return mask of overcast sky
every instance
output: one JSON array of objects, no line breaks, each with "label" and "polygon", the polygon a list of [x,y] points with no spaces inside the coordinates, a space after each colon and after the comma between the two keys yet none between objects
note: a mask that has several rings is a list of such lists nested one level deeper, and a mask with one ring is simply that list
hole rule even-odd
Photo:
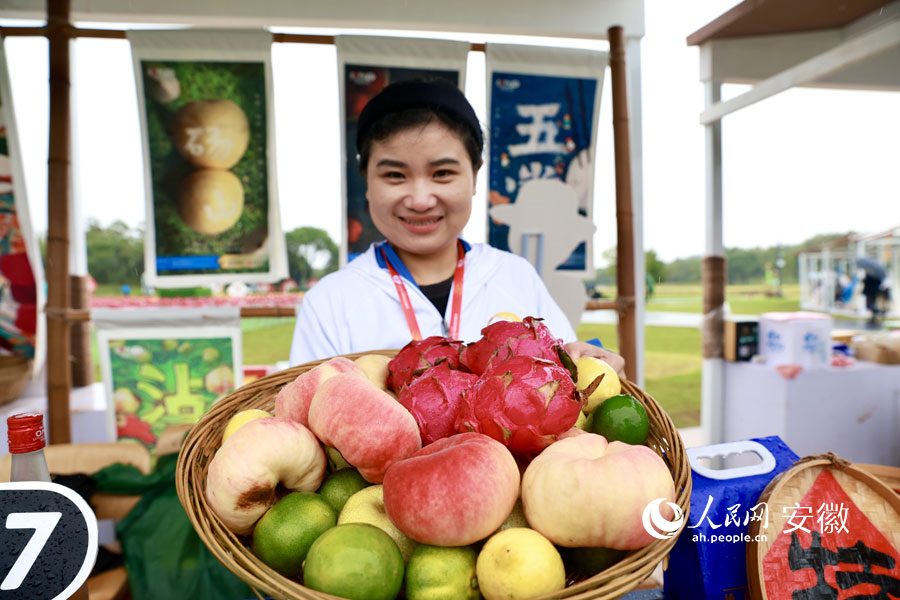
[{"label": "overcast sky", "polygon": [[[900,224],[900,149],[900,97],[890,93],[793,89],[724,118],[724,237],[726,246],[747,247],[797,243],[820,232],[879,231]],[[685,37],[737,3],[733,0],[708,0],[680,3],[663,0],[646,0],[646,35],[642,42],[643,91],[644,245],[666,260],[704,253],[704,132],[698,120],[703,104],[703,91],[698,79],[698,50],[685,44]],[[340,159],[336,54],[333,46],[273,44],[278,184],[284,230],[309,225],[326,229],[335,240],[340,239]],[[77,123],[77,187],[84,208],[83,223],[92,218],[106,224],[118,219],[135,226],[145,221],[143,176],[134,77],[128,44],[122,40],[77,40],[75,71]],[[46,231],[47,81],[46,40],[10,37],[6,43],[33,219],[37,230]],[[595,260],[615,242],[615,224],[610,85],[605,77],[599,124],[598,163],[595,199]],[[466,89],[484,122],[484,54],[471,52]],[[473,241],[484,241],[486,197],[483,168],[472,220],[463,235]],[[550,43],[605,50],[605,42],[555,40]],[[743,90],[738,86],[726,86],[726,98]]]}]

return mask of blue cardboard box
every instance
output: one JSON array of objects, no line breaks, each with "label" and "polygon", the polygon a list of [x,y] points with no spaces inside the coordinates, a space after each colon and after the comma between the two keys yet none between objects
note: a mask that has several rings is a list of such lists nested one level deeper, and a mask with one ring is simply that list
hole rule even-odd
[{"label": "blue cardboard box", "polygon": [[[776,530],[766,505],[757,503],[759,496],[770,481],[793,464],[799,457],[777,436],[688,449],[688,455],[692,469],[692,488],[690,512],[685,526],[669,557],[669,563],[664,575],[664,596],[666,600],[749,600],[746,566],[746,545],[749,540],[747,532],[751,521],[759,519],[775,536]],[[763,536],[767,528],[763,526],[760,531]]]}]

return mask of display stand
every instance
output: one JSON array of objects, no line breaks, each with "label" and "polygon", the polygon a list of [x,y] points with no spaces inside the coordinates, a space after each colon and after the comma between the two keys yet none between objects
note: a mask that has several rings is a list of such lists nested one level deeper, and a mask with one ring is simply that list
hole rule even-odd
[{"label": "display stand", "polygon": [[860,361],[849,367],[832,367],[804,370],[795,379],[786,379],[770,365],[735,362],[726,362],[724,372],[724,438],[729,441],[774,435],[780,436],[794,452],[801,456],[833,452],[845,459],[855,462],[894,466],[900,466],[900,365],[886,365]]}]

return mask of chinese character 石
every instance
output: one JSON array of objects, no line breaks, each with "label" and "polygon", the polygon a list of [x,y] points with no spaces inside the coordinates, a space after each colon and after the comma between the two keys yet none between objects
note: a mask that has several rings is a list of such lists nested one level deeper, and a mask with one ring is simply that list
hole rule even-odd
[{"label": "chinese character \u77f3", "polygon": [[556,141],[558,127],[552,119],[559,111],[561,103],[549,103],[538,105],[517,105],[517,111],[520,116],[531,119],[531,123],[521,123],[516,126],[516,130],[520,135],[527,136],[528,140],[520,144],[510,144],[508,148],[510,156],[519,156],[525,154],[546,153],[557,154],[565,152],[565,144]]},{"label": "chinese character \u77f3", "polygon": [[746,526],[753,521],[758,521],[762,522],[761,528],[767,528],[768,524],[768,507],[766,502],[760,502],[748,510],[743,525]]},{"label": "chinese character \u77f3", "polygon": [[[805,521],[813,518],[811,507],[801,507],[798,502],[795,507],[782,506],[782,512],[785,513],[791,510],[791,514],[788,518],[787,525],[791,525],[791,529],[785,529],[784,533],[790,533],[799,529],[810,534],[810,530],[803,525]],[[799,523],[794,520],[800,518]]]},{"label": "chinese character \u77f3", "polygon": [[[837,600],[840,591],[828,584],[825,579],[825,566],[838,566],[835,572],[835,581],[842,591],[858,585],[869,584],[878,586],[880,590],[876,594],[854,595],[852,600],[861,600],[868,597],[877,600],[888,600],[892,597],[900,597],[900,580],[888,575],[872,573],[872,565],[887,569],[894,569],[895,559],[889,555],[868,547],[861,540],[851,547],[838,547],[836,552],[824,547],[821,540],[821,532],[812,531],[812,540],[808,548],[803,548],[796,533],[791,533],[791,541],[788,553],[788,563],[791,571],[812,568],[816,575],[816,584],[811,588],[792,591],[792,600]],[[858,565],[863,567],[862,571],[847,571],[839,569],[841,564]]]},{"label": "chinese character \u77f3", "polygon": [[697,522],[693,525],[688,525],[688,528],[695,528],[700,527],[703,523],[704,519],[707,519],[711,528],[716,529],[721,526],[714,523],[710,517],[707,516],[713,501],[713,497],[709,494],[707,503],[704,509],[703,513]]},{"label": "chinese character \u77f3", "polygon": [[818,520],[819,526],[823,533],[832,533],[849,532],[846,523],[848,511],[843,502],[839,505],[835,503],[823,503],[818,510]]}]

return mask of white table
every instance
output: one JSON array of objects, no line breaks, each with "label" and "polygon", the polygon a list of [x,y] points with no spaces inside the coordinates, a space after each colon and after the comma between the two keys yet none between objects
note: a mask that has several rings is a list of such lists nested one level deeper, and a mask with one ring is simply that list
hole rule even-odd
[{"label": "white table", "polygon": [[[85,387],[72,389],[70,396],[71,418],[71,443],[104,442],[116,441],[114,417],[107,407],[106,393],[102,382],[98,382]],[[44,414],[45,432],[49,438],[48,406],[45,380],[39,379],[29,383],[21,397],[10,403],[0,406],[0,455],[8,454],[7,417],[21,412],[36,411]]]},{"label": "white table", "polygon": [[724,434],[726,442],[778,434],[800,457],[830,451],[843,458],[855,462],[900,466],[900,366],[878,364],[860,361],[853,366],[844,368],[828,367],[804,370],[795,379],[787,380],[770,365],[746,363],[725,363]]}]

